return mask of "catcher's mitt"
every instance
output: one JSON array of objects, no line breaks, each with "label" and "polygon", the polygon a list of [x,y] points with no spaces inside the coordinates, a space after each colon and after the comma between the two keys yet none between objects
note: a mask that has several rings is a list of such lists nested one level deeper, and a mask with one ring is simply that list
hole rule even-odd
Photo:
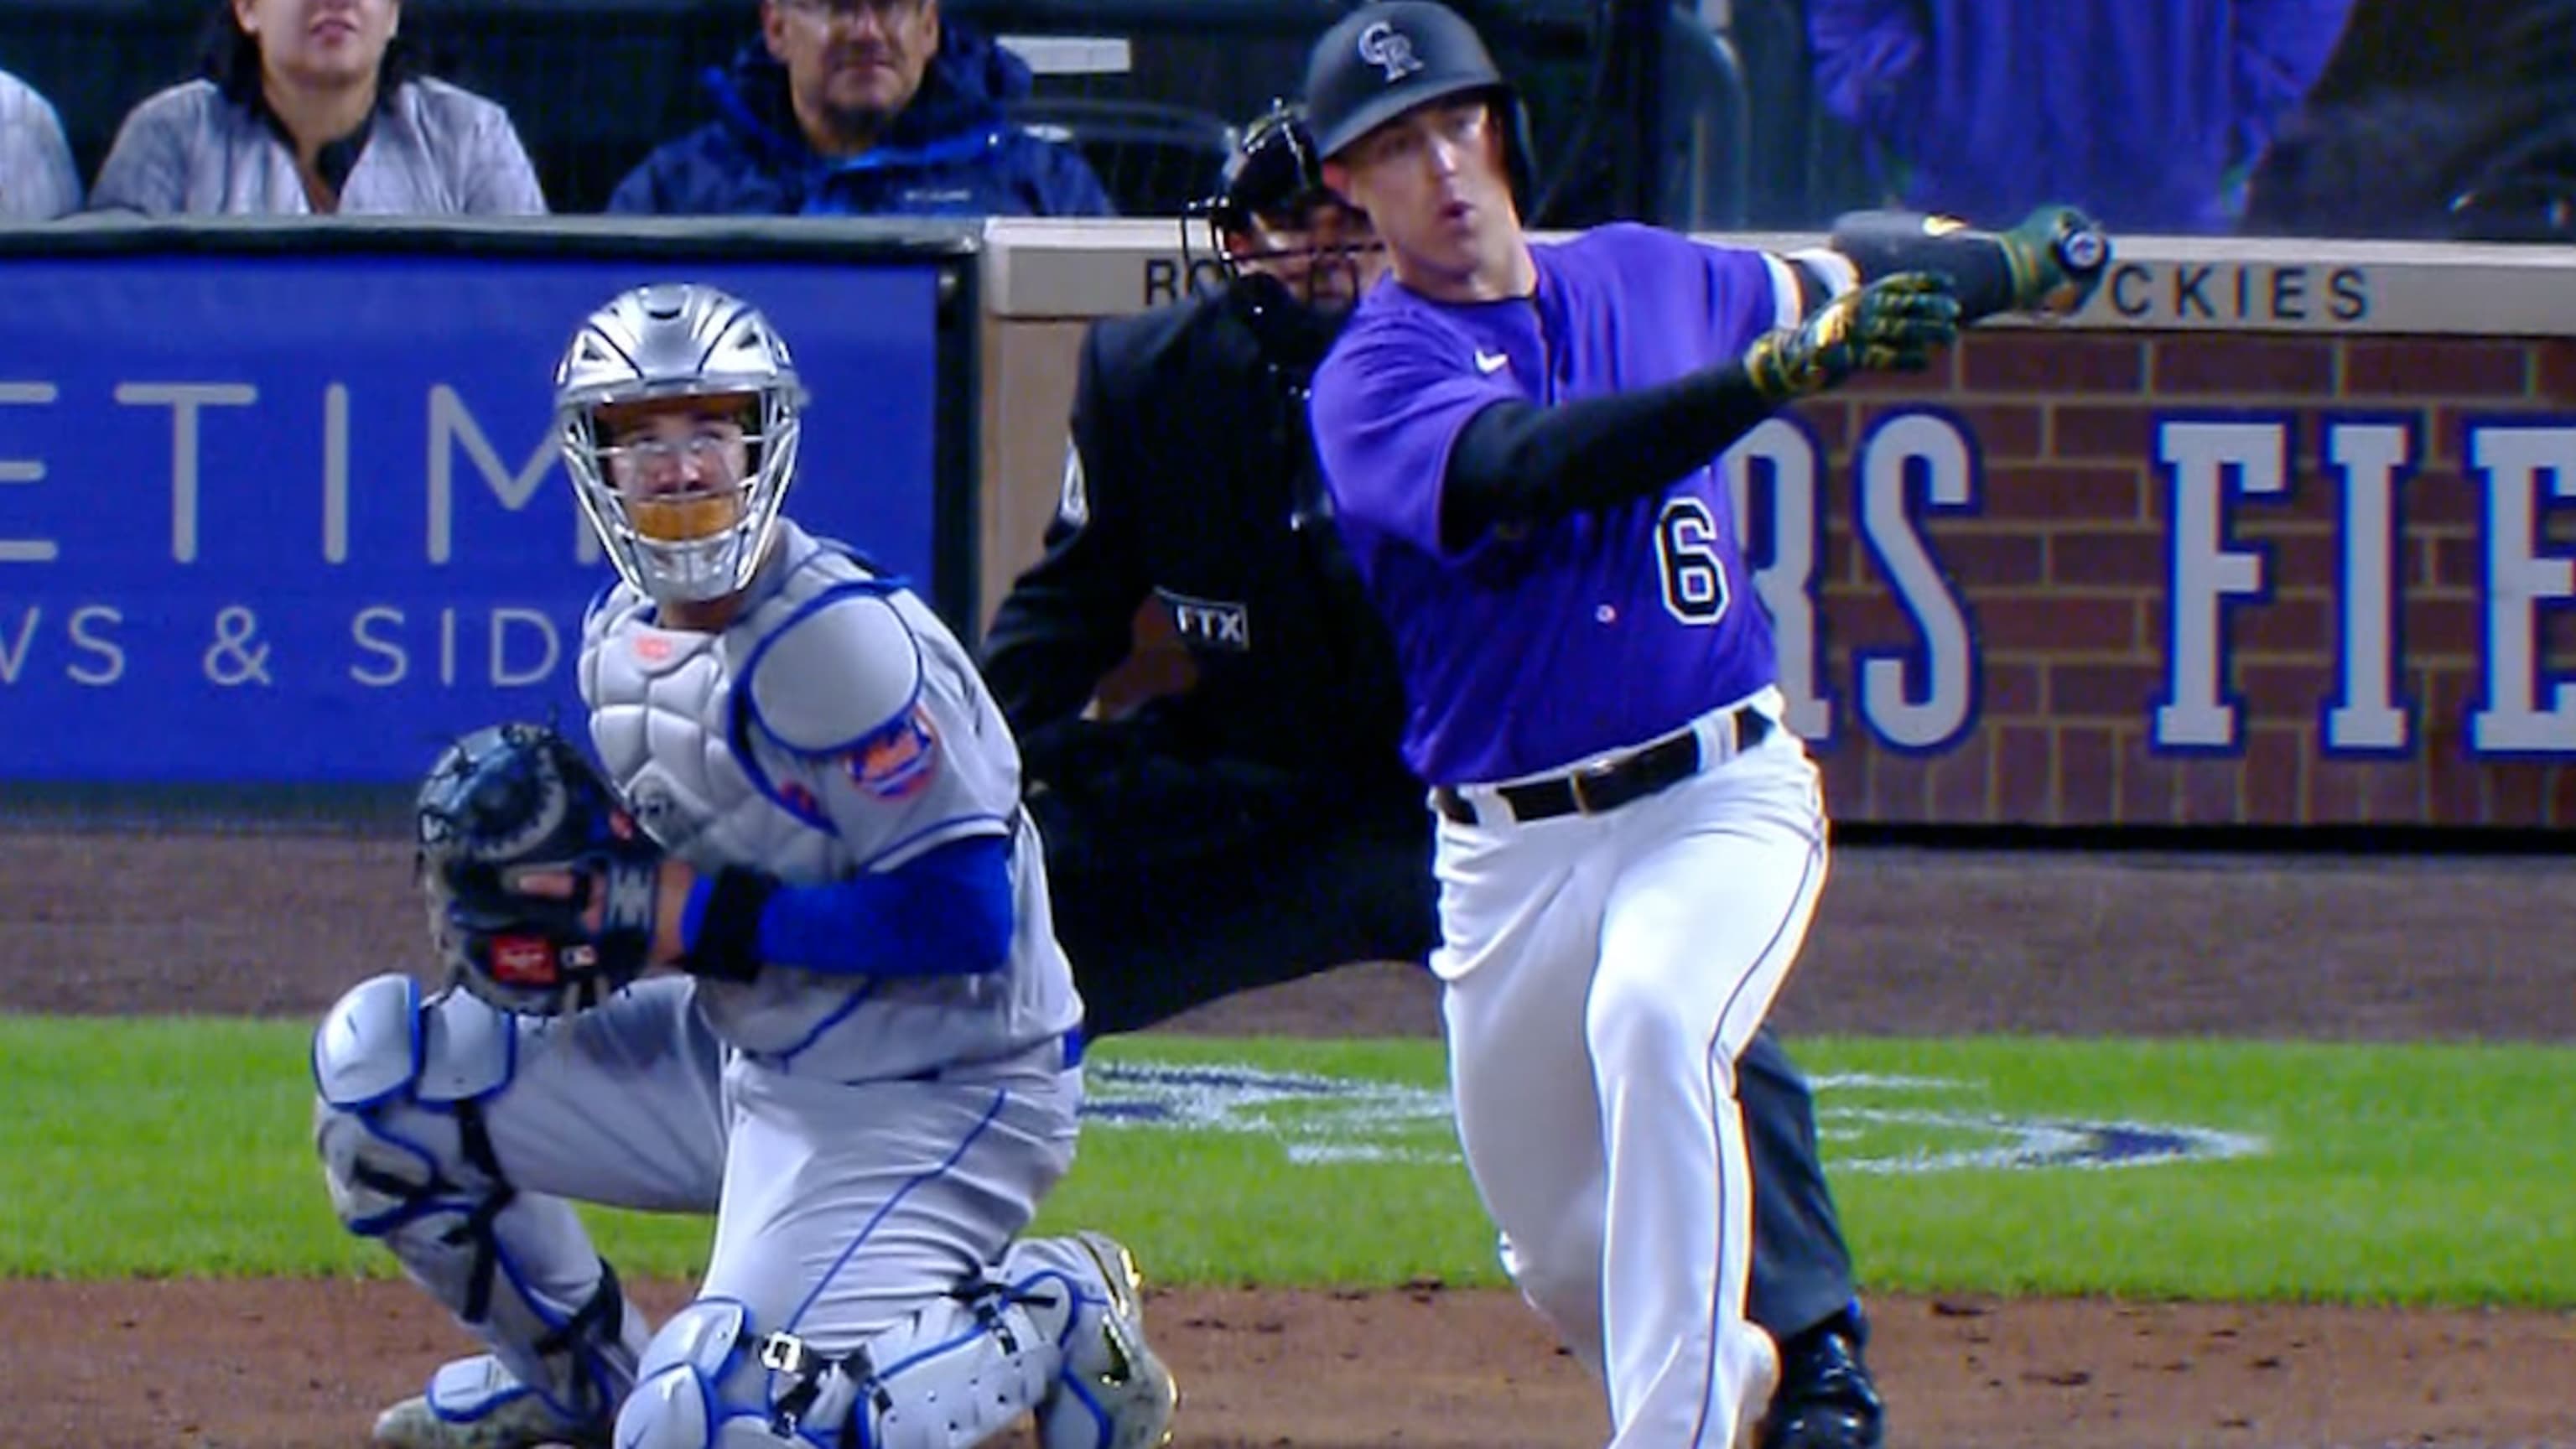
[{"label": "catcher's mitt", "polygon": [[[416,876],[426,896],[433,943],[461,986],[505,1011],[552,1016],[592,1006],[639,976],[649,960],[661,850],[640,828],[616,790],[567,739],[545,726],[513,722],[477,730],[447,748],[429,771],[416,800]],[[517,887],[527,874],[547,870],[569,872],[576,884],[569,898],[530,895]],[[603,904],[596,933],[584,921],[594,897]]]}]

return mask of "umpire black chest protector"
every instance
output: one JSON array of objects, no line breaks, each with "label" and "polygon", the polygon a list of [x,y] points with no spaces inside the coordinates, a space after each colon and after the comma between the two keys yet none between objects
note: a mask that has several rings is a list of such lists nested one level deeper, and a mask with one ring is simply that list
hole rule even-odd
[{"label": "umpire black chest protector", "polygon": [[1123,647],[1127,621],[1149,601],[1191,655],[1198,682],[1186,696],[1149,705],[1172,745],[1190,754],[1242,760],[1300,774],[1330,772],[1373,794],[1396,793],[1414,810],[1420,797],[1395,752],[1404,706],[1390,642],[1341,546],[1307,433],[1303,383],[1326,338],[1299,334],[1295,313],[1266,314],[1233,291],[1100,323],[1087,340],[1077,412],[1083,476],[1069,482],[1042,559],[1004,604],[989,635],[987,673],[1014,724],[1025,733],[1079,707],[1097,681],[1081,634],[1113,619]]}]

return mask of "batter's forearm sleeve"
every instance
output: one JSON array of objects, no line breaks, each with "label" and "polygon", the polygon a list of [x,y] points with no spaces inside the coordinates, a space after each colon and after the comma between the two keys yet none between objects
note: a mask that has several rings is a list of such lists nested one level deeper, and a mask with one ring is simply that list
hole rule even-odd
[{"label": "batter's forearm sleeve", "polygon": [[1657,494],[1716,456],[1768,416],[1775,405],[1759,393],[1740,363],[1732,362],[1693,372],[1670,383],[1546,407],[1512,399],[1486,407],[1468,422],[1452,445],[1441,497],[1442,541],[1452,549],[1464,547],[1498,524],[1536,523]]},{"label": "batter's forearm sleeve", "polygon": [[1839,219],[1831,236],[1831,248],[1851,260],[1865,283],[1902,272],[1937,272],[1950,276],[1961,308],[1961,325],[2015,309],[2018,290],[2008,250],[1994,233],[1969,229],[1923,213],[1893,210],[1852,212]]},{"label": "batter's forearm sleeve", "polygon": [[1016,925],[1007,838],[990,834],[940,846],[891,871],[870,872],[818,885],[785,885],[753,872],[729,870],[699,877],[683,914],[684,970],[720,979],[749,981],[763,963],[838,975],[927,976],[976,974],[1001,969],[1008,960]]}]

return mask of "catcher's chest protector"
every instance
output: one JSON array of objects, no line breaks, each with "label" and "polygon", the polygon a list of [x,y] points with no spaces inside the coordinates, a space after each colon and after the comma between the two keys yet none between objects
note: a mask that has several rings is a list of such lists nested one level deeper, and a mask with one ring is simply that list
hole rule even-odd
[{"label": "catcher's chest protector", "polygon": [[[717,637],[659,630],[633,592],[621,589],[592,611],[580,664],[598,758],[640,822],[663,845],[697,866],[745,865],[794,884],[818,884],[869,869],[888,869],[951,840],[1021,831],[1016,747],[964,649],[914,597],[873,582],[860,564],[782,522],[781,575],[767,575],[742,617]],[[1010,964],[1003,972],[867,976],[773,966],[746,982],[699,979],[695,997],[728,1045],[847,1082],[1008,1055],[1073,1027],[1081,1009],[1049,921],[1042,868],[1034,848],[1013,856],[1016,928]]]},{"label": "catcher's chest protector", "polygon": [[794,815],[756,787],[728,736],[739,669],[758,644],[796,616],[802,605],[849,574],[820,564],[798,570],[785,585],[719,636],[653,629],[633,610],[601,611],[584,646],[581,675],[592,710],[592,733],[602,764],[652,836],[702,870],[729,864],[754,866],[786,880],[808,884],[853,873],[857,862],[840,838]]}]

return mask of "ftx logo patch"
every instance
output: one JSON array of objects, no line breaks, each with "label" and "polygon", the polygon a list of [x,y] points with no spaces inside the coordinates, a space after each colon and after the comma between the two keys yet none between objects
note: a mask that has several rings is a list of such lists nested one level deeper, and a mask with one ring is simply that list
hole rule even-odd
[{"label": "ftx logo patch", "polygon": [[1199,599],[1159,589],[1157,593],[1170,611],[1175,631],[1186,644],[1210,650],[1241,653],[1250,652],[1248,606],[1240,602]]}]

